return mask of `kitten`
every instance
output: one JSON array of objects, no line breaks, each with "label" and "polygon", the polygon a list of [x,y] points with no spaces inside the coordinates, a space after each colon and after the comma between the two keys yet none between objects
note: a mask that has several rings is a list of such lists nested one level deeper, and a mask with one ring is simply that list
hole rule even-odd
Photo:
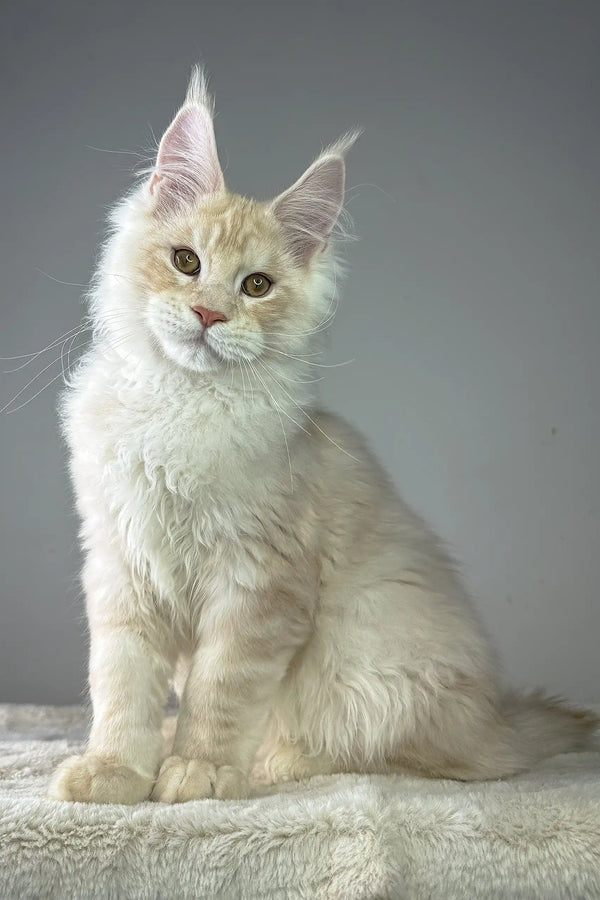
[{"label": "kitten", "polygon": [[[245,796],[253,766],[256,777],[277,782],[325,773],[413,771],[442,779],[492,779],[519,772],[545,756],[579,747],[597,726],[594,716],[539,697],[510,698],[503,692],[492,653],[452,563],[426,525],[403,502],[360,436],[344,421],[315,407],[315,351],[333,314],[335,267],[329,240],[343,207],[345,155],[356,135],[350,134],[322,153],[295,184],[271,202],[263,203],[228,193],[217,157],[210,102],[201,73],[195,70],[185,102],[162,139],[153,173],[116,208],[92,297],[95,338],[64,399],[63,414],[86,556],[83,576],[91,637],[90,671],[93,723],[87,752],[64,762],[54,777],[50,795],[63,800],[134,803],[150,798],[165,802]],[[173,679],[182,700],[171,754],[161,763],[161,726],[169,684]]]}]

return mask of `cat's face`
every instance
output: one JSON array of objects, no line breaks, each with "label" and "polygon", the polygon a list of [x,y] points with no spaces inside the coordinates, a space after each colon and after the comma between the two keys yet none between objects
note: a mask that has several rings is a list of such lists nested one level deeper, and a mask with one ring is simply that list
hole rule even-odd
[{"label": "cat's face", "polygon": [[214,138],[211,107],[201,75],[195,71],[185,103],[163,137],[151,179],[127,205],[125,220],[117,223],[117,250],[110,263],[134,289],[129,292],[130,308],[106,317],[109,326],[124,316],[144,329],[147,338],[168,360],[184,368],[202,372],[237,366],[265,358],[300,353],[327,315],[330,299],[325,288],[331,268],[326,259],[326,247],[342,206],[344,186],[343,153],[353,140],[353,135],[323,153],[292,187],[271,202],[261,203],[229,193],[225,187]]},{"label": "cat's face", "polygon": [[299,351],[303,344],[298,338],[316,326],[321,316],[321,300],[310,292],[311,276],[306,266],[296,264],[287,247],[279,224],[268,206],[224,192],[209,195],[177,212],[172,212],[152,223],[144,238],[144,253],[136,274],[147,298],[144,311],[146,325],[166,355],[177,364],[199,372],[255,360],[267,354]]}]

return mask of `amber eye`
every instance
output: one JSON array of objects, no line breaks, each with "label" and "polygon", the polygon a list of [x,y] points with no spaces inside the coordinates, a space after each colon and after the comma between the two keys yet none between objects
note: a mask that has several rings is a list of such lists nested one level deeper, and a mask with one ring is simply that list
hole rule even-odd
[{"label": "amber eye", "polygon": [[269,290],[272,284],[272,282],[264,275],[260,273],[253,273],[245,278],[242,283],[242,289],[244,293],[251,297],[256,298],[264,296]]},{"label": "amber eye", "polygon": [[173,264],[181,273],[188,275],[195,275],[200,269],[200,262],[199,258],[195,252],[186,248],[179,248],[174,251],[173,258]]}]

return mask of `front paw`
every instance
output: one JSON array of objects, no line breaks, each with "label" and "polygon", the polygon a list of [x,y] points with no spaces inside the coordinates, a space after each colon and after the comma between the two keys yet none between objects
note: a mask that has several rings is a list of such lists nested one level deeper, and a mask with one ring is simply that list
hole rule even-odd
[{"label": "front paw", "polygon": [[99,803],[127,804],[132,805],[147,799],[150,794],[153,781],[130,768],[92,754],[70,757],[60,765],[53,778],[49,790],[49,797],[56,800]]},{"label": "front paw", "polygon": [[246,775],[237,767],[225,765],[217,767],[209,761],[200,759],[187,759],[176,756],[170,756],[163,763],[151,796],[153,800],[166,803],[178,803],[215,797],[219,799],[235,799],[247,796],[248,784]]}]

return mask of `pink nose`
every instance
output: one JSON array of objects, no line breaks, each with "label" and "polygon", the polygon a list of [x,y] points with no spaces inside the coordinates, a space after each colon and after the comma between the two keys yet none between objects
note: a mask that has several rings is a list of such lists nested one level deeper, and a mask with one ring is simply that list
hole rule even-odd
[{"label": "pink nose", "polygon": [[201,319],[205,327],[210,327],[217,322],[226,322],[227,318],[224,314],[218,311],[211,310],[201,306],[193,306],[192,309]]}]

